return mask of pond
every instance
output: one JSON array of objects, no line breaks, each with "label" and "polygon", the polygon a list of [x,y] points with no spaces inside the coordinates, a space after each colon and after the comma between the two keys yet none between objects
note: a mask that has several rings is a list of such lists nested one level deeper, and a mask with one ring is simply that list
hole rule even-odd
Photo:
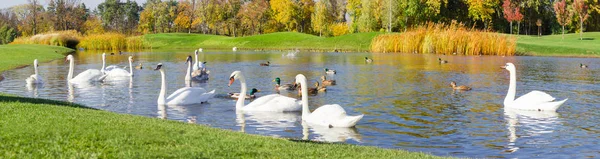
[{"label": "pond", "polygon": [[[134,64],[143,63],[144,69],[134,71],[135,76],[124,80],[111,81],[85,86],[66,85],[68,66],[62,59],[40,64],[40,72],[46,83],[41,88],[27,88],[24,81],[33,71],[32,66],[6,71],[4,75],[6,79],[0,83],[1,92],[24,96],[69,101],[108,111],[175,120],[186,122],[194,117],[196,123],[213,127],[269,136],[335,142],[428,152],[435,155],[480,158],[578,158],[600,156],[600,128],[597,123],[600,119],[600,67],[593,65],[586,69],[579,68],[579,63],[598,64],[600,59],[590,58],[522,57],[419,55],[411,54],[331,53],[301,52],[294,57],[282,56],[288,51],[206,51],[199,56],[200,61],[207,61],[206,67],[211,71],[210,80],[205,83],[195,83],[193,86],[216,90],[217,95],[206,104],[186,106],[157,106],[156,102],[160,87],[160,72],[151,70],[158,63],[163,63],[167,72],[168,94],[184,86],[185,60],[188,55],[193,55],[192,51],[175,50],[149,51],[107,56],[107,63],[127,66],[127,55],[134,56]],[[326,104],[340,104],[351,115],[365,115],[355,128],[346,129],[310,127],[302,124],[300,113],[236,113],[235,100],[227,98],[227,92],[240,92],[240,85],[237,81],[231,87],[227,86],[230,74],[237,69],[246,75],[248,87],[261,90],[257,95],[275,94],[273,78],[280,77],[283,83],[292,83],[297,74],[305,74],[312,84],[321,76],[325,75],[324,68],[336,69],[338,74],[326,76],[337,81],[337,85],[327,87],[327,92],[308,97],[311,110]],[[536,89],[544,91],[560,100],[570,98],[556,113],[541,112],[505,111],[502,104],[508,88],[509,80],[508,71],[498,68],[507,62],[515,63],[517,70],[517,97]],[[99,52],[77,52],[75,74],[90,68],[99,69],[102,61]],[[470,91],[455,91],[448,85],[452,81],[474,88]],[[281,92],[290,97],[299,98],[296,92]],[[365,63],[364,56],[372,57],[374,63]],[[269,60],[272,66],[266,67],[258,64]],[[446,64],[439,64],[438,57],[450,62]]]}]

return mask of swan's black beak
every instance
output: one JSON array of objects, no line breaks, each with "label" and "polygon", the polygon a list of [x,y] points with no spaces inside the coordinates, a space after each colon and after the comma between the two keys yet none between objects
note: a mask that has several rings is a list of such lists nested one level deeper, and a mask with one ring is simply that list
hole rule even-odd
[{"label": "swan's black beak", "polygon": [[229,80],[228,87],[230,87],[232,85],[235,80],[233,76],[232,77],[231,76]]},{"label": "swan's black beak", "polygon": [[162,66],[162,62],[161,64],[160,62],[154,70],[160,70]]},{"label": "swan's black beak", "polygon": [[192,58],[191,56],[188,56],[185,63],[186,65],[189,61],[191,64]]}]

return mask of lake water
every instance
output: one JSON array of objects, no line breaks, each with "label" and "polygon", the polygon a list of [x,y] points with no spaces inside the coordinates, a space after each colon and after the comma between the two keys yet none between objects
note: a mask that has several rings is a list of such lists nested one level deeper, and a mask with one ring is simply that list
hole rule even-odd
[{"label": "lake water", "polygon": [[[150,69],[163,62],[168,76],[168,94],[185,85],[184,76],[186,67],[184,63],[187,55],[193,55],[193,51],[149,51],[125,54],[134,56],[134,64],[143,63],[144,69],[134,71],[135,76],[124,80],[112,81],[86,86],[70,86],[66,84],[68,65],[62,59],[38,65],[46,84],[40,88],[26,88],[24,79],[33,73],[32,66],[4,72],[5,80],[0,83],[1,92],[24,96],[69,101],[108,111],[175,120],[184,122],[195,117],[198,124],[253,134],[289,138],[337,142],[427,152],[435,155],[482,158],[571,158],[600,157],[600,75],[600,58],[514,57],[479,56],[438,56],[450,62],[446,64],[439,64],[436,55],[349,53],[317,53],[301,52],[294,59],[282,56],[286,51],[206,51],[199,56],[201,61],[208,61],[207,68],[211,71],[210,80],[205,83],[193,84],[211,90],[215,88],[218,95],[207,104],[159,107],[156,102],[160,87],[160,73]],[[327,104],[341,104],[349,115],[366,114],[355,128],[347,129],[310,127],[302,124],[300,113],[271,114],[267,113],[235,113],[235,100],[226,98],[226,92],[239,92],[239,82],[227,87],[229,75],[236,70],[240,70],[245,74],[249,88],[257,88],[262,91],[256,95],[275,94],[273,78],[280,77],[283,83],[292,83],[296,74],[305,74],[312,84],[324,74],[324,67],[337,70],[338,74],[327,77],[337,80],[337,85],[328,87],[327,92],[308,98],[311,109]],[[505,111],[502,104],[507,91],[509,82],[508,71],[498,68],[507,62],[515,63],[517,70],[517,96],[536,90],[544,91],[559,99],[570,98],[556,113],[524,112]],[[102,56],[97,52],[79,52],[76,56],[75,75],[89,68],[100,69]],[[127,55],[106,56],[108,64],[127,65]],[[453,91],[449,85],[450,81],[470,86],[474,90],[465,92]],[[364,56],[372,57],[375,61],[369,65],[364,62]],[[579,69],[579,63],[591,64],[589,69]],[[281,92],[285,95],[297,98],[297,92]],[[270,61],[272,65],[268,67],[259,66],[259,63]]]}]

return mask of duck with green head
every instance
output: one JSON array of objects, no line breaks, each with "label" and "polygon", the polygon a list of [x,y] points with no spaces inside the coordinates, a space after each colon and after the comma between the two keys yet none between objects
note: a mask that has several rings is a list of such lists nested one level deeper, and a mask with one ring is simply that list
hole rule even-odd
[{"label": "duck with green head", "polygon": [[369,57],[365,57],[365,62],[368,63],[372,63],[373,61],[374,60],[367,58]]},{"label": "duck with green head", "polygon": [[[257,90],[259,89],[253,88],[252,89],[249,94],[250,95],[246,95],[245,99],[252,99],[256,98],[255,92],[256,93],[261,91]],[[240,95],[240,93],[228,93],[228,94],[231,98],[238,99]]]},{"label": "duck with green head", "polygon": [[443,60],[440,58],[438,58],[438,62],[439,60],[440,64],[445,64],[449,62],[447,60]]},{"label": "duck with green head", "polygon": [[584,64],[580,63],[580,67],[583,68],[588,68],[588,66]]},{"label": "duck with green head", "polygon": [[326,74],[336,74],[336,70],[326,68],[324,69]]},{"label": "duck with green head", "polygon": [[275,90],[279,91],[284,90],[294,90],[296,89],[295,85],[291,84],[283,84],[282,86],[281,81],[282,80],[278,77],[277,77],[272,81],[276,82],[275,89]]}]

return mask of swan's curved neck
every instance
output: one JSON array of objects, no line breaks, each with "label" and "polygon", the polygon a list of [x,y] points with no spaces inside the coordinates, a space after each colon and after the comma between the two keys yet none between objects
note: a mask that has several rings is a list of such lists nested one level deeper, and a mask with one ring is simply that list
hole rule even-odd
[{"label": "swan's curved neck", "polygon": [[509,71],[510,75],[510,79],[509,88],[507,94],[505,98],[504,103],[505,106],[509,104],[515,100],[516,90],[516,70],[514,71]]},{"label": "swan's curved neck", "polygon": [[127,60],[129,61],[129,67],[130,71],[129,75],[132,76],[133,76],[133,72],[132,61],[131,60]]},{"label": "swan's curved neck", "polygon": [[106,58],[103,54],[102,57],[102,65],[101,72],[104,73],[105,71],[106,61],[105,57]]},{"label": "swan's curved neck", "polygon": [[69,60],[69,70],[67,79],[68,81],[72,79],[73,75],[74,67],[74,59],[72,58],[70,59]]},{"label": "swan's curved neck", "polygon": [[162,69],[159,70],[161,74],[161,88],[158,99],[157,103],[160,105],[163,104],[165,104],[165,96],[167,87],[166,82],[166,78],[165,71]]},{"label": "swan's curved neck", "polygon": [[190,81],[191,79],[191,75],[192,71],[191,73],[192,67],[192,63],[190,62],[188,62],[188,66],[185,78],[186,82]]},{"label": "swan's curved neck", "polygon": [[302,98],[302,118],[304,118],[306,116],[310,115],[311,112],[310,111],[308,105],[308,89],[307,80],[304,76],[300,76],[300,82]]},{"label": "swan's curved neck", "polygon": [[195,64],[198,64],[198,54],[196,52],[195,57]]},{"label": "swan's curved neck", "polygon": [[38,70],[37,63],[38,62],[34,63],[34,72],[37,77],[38,74]]},{"label": "swan's curved neck", "polygon": [[245,100],[247,88],[245,78],[240,72],[238,75],[238,80],[240,81],[241,87],[241,91],[238,99],[236,103],[236,109],[239,110],[246,105],[244,103]]}]

